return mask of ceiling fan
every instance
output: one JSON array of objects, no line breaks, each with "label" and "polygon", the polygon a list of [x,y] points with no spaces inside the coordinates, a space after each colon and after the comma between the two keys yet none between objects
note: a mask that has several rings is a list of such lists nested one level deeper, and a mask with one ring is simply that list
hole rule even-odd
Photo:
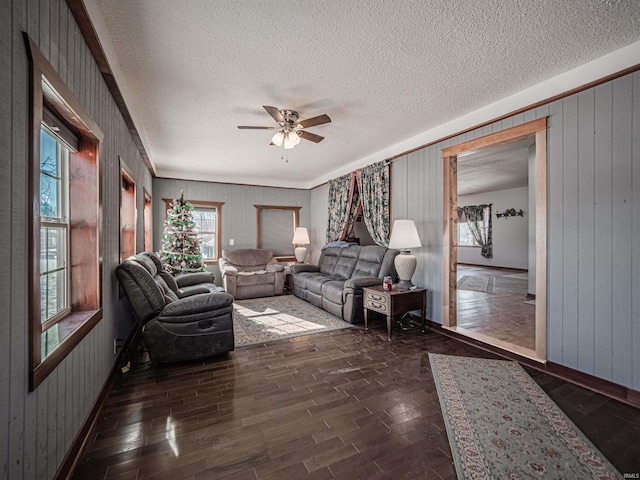
[{"label": "ceiling fan", "polygon": [[299,121],[299,115],[296,111],[287,109],[279,110],[278,108],[270,106],[262,106],[279,125],[279,127],[269,126],[238,126],[239,129],[256,129],[277,130],[273,137],[270,145],[282,146],[286,149],[291,149],[298,145],[301,138],[317,143],[322,141],[325,137],[303,130],[309,127],[320,125],[331,122],[330,117],[325,114]]}]

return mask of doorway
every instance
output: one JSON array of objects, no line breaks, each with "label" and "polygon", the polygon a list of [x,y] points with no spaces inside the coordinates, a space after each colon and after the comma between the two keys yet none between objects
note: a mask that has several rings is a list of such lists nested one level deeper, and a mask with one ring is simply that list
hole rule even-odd
[{"label": "doorway", "polygon": [[[444,249],[443,276],[445,288],[443,294],[443,327],[517,354],[543,362],[546,361],[546,266],[547,257],[546,198],[546,118],[543,118],[443,149],[444,209],[444,218],[443,241]],[[531,144],[535,145],[535,158],[533,162],[535,174],[535,198],[533,202],[535,210],[535,294],[535,307],[534,345],[513,343],[508,337],[483,333],[458,324],[458,166],[458,158],[492,149],[507,149],[511,144],[521,143],[531,138]]]}]

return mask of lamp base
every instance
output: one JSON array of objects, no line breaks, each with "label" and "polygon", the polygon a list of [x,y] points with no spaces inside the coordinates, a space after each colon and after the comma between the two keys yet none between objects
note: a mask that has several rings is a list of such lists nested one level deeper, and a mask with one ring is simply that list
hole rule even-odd
[{"label": "lamp base", "polygon": [[307,251],[306,247],[302,246],[300,246],[295,248],[294,253],[295,251],[295,256],[298,263],[303,263],[305,259]]},{"label": "lamp base", "polygon": [[397,285],[399,289],[409,289],[414,286],[411,280],[416,269],[417,263],[416,257],[406,250],[398,254],[395,258],[394,264],[399,277],[400,281]]}]

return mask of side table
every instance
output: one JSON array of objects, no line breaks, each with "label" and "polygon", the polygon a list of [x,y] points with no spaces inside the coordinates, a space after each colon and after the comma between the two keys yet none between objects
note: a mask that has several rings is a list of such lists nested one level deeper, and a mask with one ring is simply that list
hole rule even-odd
[{"label": "side table", "polygon": [[384,291],[383,286],[363,287],[363,301],[365,330],[368,330],[368,309],[385,315],[387,320],[388,340],[391,341],[392,329],[392,321],[397,317],[414,310],[420,310],[422,326],[422,332],[425,332],[425,320],[427,301],[427,289],[421,288],[417,288],[413,290],[405,289],[399,289],[395,284],[391,291]]}]

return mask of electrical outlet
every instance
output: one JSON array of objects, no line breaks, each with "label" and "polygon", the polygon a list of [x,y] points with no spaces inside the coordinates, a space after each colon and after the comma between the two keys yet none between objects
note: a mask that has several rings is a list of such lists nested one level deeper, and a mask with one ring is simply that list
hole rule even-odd
[{"label": "electrical outlet", "polygon": [[234,239],[230,239],[229,241],[229,245],[232,246],[234,246]]},{"label": "electrical outlet", "polygon": [[113,342],[113,350],[114,356],[117,352],[118,341],[117,337],[114,337]]}]

